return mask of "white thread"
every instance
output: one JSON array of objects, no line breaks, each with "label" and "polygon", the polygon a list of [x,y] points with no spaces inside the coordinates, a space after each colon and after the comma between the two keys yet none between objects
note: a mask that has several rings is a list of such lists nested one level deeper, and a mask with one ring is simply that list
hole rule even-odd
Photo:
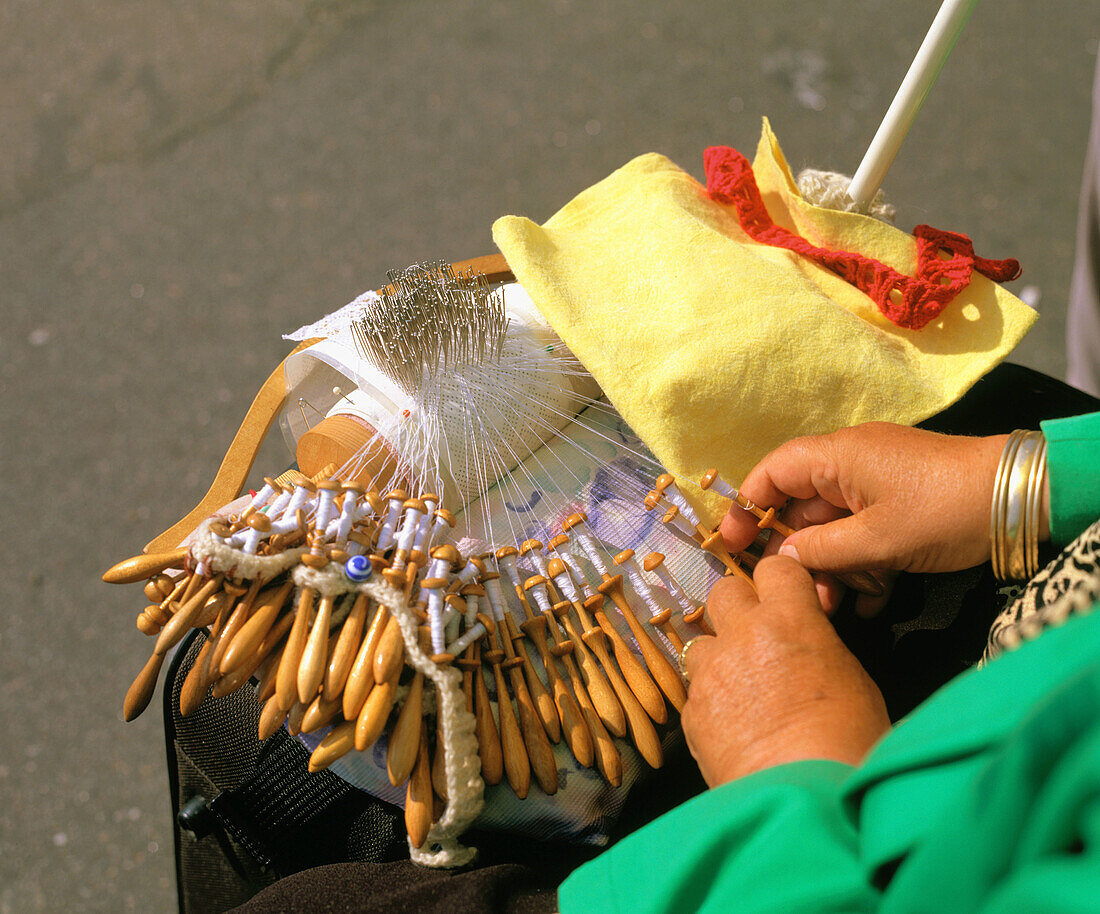
[{"label": "white thread", "polygon": [[599,574],[604,578],[610,577],[607,567],[600,554],[593,537],[587,532],[577,528],[575,532],[577,539],[580,543],[591,563]]},{"label": "white thread", "polygon": [[481,622],[476,622],[473,626],[466,631],[463,635],[447,645],[445,652],[457,657],[461,654],[478,638],[487,631]]},{"label": "white thread", "polygon": [[685,614],[693,612],[695,607],[690,601],[686,593],[662,562],[654,570],[666,587],[680,606]]}]

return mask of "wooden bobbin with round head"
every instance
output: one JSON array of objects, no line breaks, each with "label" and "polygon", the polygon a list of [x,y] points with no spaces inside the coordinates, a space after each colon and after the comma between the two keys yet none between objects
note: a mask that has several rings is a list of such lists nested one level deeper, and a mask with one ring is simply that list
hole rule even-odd
[{"label": "wooden bobbin with round head", "polygon": [[567,533],[575,527],[581,524],[587,523],[588,519],[587,514],[583,511],[572,514],[563,521],[562,526],[563,532]]}]

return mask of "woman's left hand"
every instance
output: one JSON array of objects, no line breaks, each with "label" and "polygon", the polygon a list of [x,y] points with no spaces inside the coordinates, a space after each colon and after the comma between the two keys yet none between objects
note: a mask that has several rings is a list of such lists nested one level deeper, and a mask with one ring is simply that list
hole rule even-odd
[{"label": "woman's left hand", "polygon": [[711,788],[766,767],[807,759],[829,759],[857,765],[891,726],[881,693],[853,655],[843,645],[823,611],[810,576],[795,560],[779,555],[762,560],[754,571],[756,593],[744,579],[724,577],[711,591],[706,608],[717,635],[694,642],[684,661],[690,684],[688,699],[681,716],[688,746]]}]

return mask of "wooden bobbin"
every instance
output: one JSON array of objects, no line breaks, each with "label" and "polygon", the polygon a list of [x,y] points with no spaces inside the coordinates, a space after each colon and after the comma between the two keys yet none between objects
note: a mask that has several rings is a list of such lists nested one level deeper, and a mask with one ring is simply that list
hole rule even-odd
[{"label": "wooden bobbin", "polygon": [[107,583],[120,584],[136,583],[168,569],[181,568],[189,552],[190,546],[183,546],[166,552],[137,555],[119,562],[103,573],[102,580]]},{"label": "wooden bobbin", "polygon": [[[551,795],[556,793],[558,785],[557,768],[550,741],[538,714],[524,678],[523,666],[530,666],[529,658],[526,663],[518,654],[514,642],[523,636],[516,631],[513,635],[515,622],[506,612],[503,625],[497,624],[496,633],[507,660],[500,665],[508,672],[518,712],[519,725],[531,770],[544,793]],[[552,717],[556,721],[556,709],[552,709]]]},{"label": "wooden bobbin", "polygon": [[[482,777],[487,785],[494,785],[500,782],[503,776],[503,758],[501,740],[493,715],[482,667],[479,644],[475,642],[457,662],[464,672],[464,689],[467,700],[467,709],[475,714],[475,732],[477,737],[482,768]],[[479,614],[479,618],[490,635],[495,630],[491,620]],[[507,696],[503,696],[500,701],[508,701]]]},{"label": "wooden bobbin", "polygon": [[225,676],[249,660],[274,626],[294,587],[293,581],[288,579],[269,596],[259,596],[254,603],[254,609],[240,628],[228,643],[220,659],[219,670]]},{"label": "wooden bobbin", "polygon": [[393,708],[400,671],[400,665],[389,680],[374,685],[367,697],[356,721],[354,742],[356,750],[365,751],[370,748],[381,734]]},{"label": "wooden bobbin", "polygon": [[[529,656],[523,633],[519,630],[512,614],[506,611],[503,622],[499,627],[503,628],[513,646],[513,652],[517,658],[527,684],[527,691],[533,702],[539,719],[546,734],[552,743],[557,743],[561,740],[560,721],[553,697],[537,674]],[[518,554],[518,550],[509,546],[497,550],[496,555],[498,563],[502,560]],[[480,578],[484,581],[500,578],[497,572],[488,572]]]},{"label": "wooden bobbin", "polygon": [[549,624],[547,618],[532,611],[524,592],[546,584],[546,579],[539,574],[527,579],[522,589],[517,586],[517,593],[528,617],[521,627],[530,633],[546,669],[563,733],[574,756],[582,767],[591,767],[594,760],[594,749],[592,736],[586,724],[578,697],[584,690],[580,676],[567,653],[562,656],[563,663],[567,661],[567,674],[571,680],[568,687],[559,674],[555,660],[557,652],[550,650],[547,640],[547,629],[553,630],[556,626]]},{"label": "wooden bobbin", "polygon": [[[258,673],[261,664],[268,664],[269,658],[281,660],[281,652],[280,643],[292,625],[294,617],[292,613],[286,613],[277,620],[252,653],[214,683],[211,694],[215,699],[231,693],[248,681],[254,673]],[[265,672],[257,691],[258,696],[262,700],[267,697],[268,688],[273,695],[278,671],[278,663],[265,666]]]},{"label": "wooden bobbin", "polygon": [[417,742],[417,757],[406,789],[405,822],[410,842],[414,847],[420,848],[426,843],[433,818],[433,794],[426,722],[422,720],[420,724],[420,733]]},{"label": "wooden bobbin", "polygon": [[342,694],[356,656],[360,647],[368,616],[370,601],[366,593],[357,593],[351,609],[341,628],[324,675],[322,690],[327,697],[334,698]]},{"label": "wooden bobbin", "polygon": [[298,700],[308,705],[314,700],[320,690],[328,660],[328,646],[332,615],[335,605],[335,596],[325,595],[319,600],[316,618],[311,627],[301,656],[296,679]]},{"label": "wooden bobbin", "polygon": [[[390,735],[387,748],[387,774],[392,785],[397,786],[403,783],[410,775],[417,758],[423,719],[423,706],[424,674],[417,669],[410,685],[405,701],[399,713],[397,721]],[[421,651],[430,650],[430,636],[426,629],[422,627],[419,633]]]},{"label": "wooden bobbin", "polygon": [[[502,664],[506,655],[503,649],[497,648],[486,651],[485,658],[491,667],[497,693],[503,768],[510,787],[519,799],[524,799],[529,791],[531,775],[530,762],[513,703],[514,699],[507,687]],[[498,640],[507,637],[502,635],[498,627],[495,633]]]},{"label": "wooden bobbin", "polygon": [[[606,728],[611,735],[621,738],[626,735],[626,720],[621,703],[606,671],[612,665],[606,651],[603,632],[585,618],[585,612],[581,604],[563,600],[553,607],[574,646],[578,666],[590,698]],[[554,578],[566,571],[564,564],[560,559],[552,559],[547,566]],[[586,636],[599,638],[599,649],[594,649],[586,640]],[[579,632],[569,611],[574,611],[584,632]]]},{"label": "wooden bobbin", "polygon": [[368,628],[348,675],[343,692],[342,710],[346,720],[355,721],[371,689],[375,683],[374,672],[374,662],[378,646],[391,618],[389,611],[385,606],[378,606],[369,623]]},{"label": "wooden bobbin", "polygon": [[681,678],[665,654],[652,640],[635,616],[624,596],[621,575],[607,576],[598,588],[599,592],[608,597],[615,603],[631,630],[649,670],[660,689],[679,712],[686,701],[686,692]]}]

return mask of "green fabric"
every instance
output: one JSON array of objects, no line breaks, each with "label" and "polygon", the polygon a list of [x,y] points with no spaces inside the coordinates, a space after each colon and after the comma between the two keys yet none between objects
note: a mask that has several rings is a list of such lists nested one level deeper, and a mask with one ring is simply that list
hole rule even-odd
[{"label": "green fabric", "polygon": [[1080,416],[1041,422],[1041,427],[1048,444],[1048,476],[1050,491],[1051,538],[1057,544],[1064,545],[1072,541],[1100,516],[1100,436],[1100,412]]},{"label": "green fabric", "polygon": [[858,769],[823,761],[800,762],[760,772],[703,794],[631,836],[573,874],[558,892],[562,914],[590,911],[882,912],[1067,912],[1100,910],[1100,612],[1077,618],[946,686],[891,732]]}]

